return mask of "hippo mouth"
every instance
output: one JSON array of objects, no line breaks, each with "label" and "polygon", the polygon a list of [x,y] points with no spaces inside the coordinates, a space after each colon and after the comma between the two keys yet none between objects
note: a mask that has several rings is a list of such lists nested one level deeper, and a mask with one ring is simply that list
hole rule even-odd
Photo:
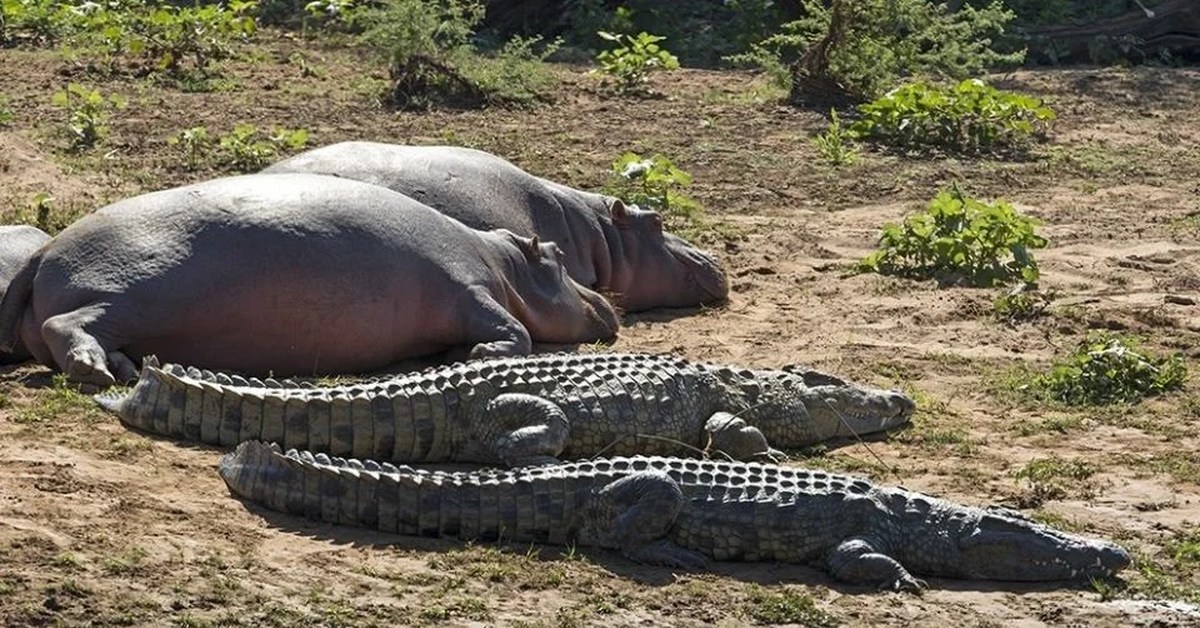
[{"label": "hippo mouth", "polygon": [[728,283],[724,272],[718,260],[707,252],[686,246],[672,248],[676,258],[687,271],[687,278],[700,294],[702,303],[714,303],[726,301],[728,294]]}]

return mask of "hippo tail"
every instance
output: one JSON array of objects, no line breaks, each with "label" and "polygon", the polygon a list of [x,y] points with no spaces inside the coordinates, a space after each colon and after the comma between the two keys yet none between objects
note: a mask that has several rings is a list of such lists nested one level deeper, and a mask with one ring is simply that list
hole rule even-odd
[{"label": "hippo tail", "polygon": [[39,250],[26,260],[13,278],[0,300],[0,353],[12,352],[20,340],[20,329],[22,318],[32,293],[34,280],[40,266],[42,258],[42,250]]}]

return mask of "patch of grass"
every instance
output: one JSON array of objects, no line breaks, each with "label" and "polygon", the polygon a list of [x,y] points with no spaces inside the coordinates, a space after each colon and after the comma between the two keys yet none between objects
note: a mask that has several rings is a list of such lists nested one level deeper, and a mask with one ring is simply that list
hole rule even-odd
[{"label": "patch of grass", "polygon": [[1071,497],[1089,498],[1094,492],[1094,488],[1089,480],[1098,471],[1093,464],[1082,460],[1069,460],[1053,455],[1047,458],[1034,459],[1016,472],[1015,477],[1020,480],[1025,480],[1029,485],[1029,493],[1023,500],[1022,506],[1039,505],[1046,501]]},{"label": "patch of grass", "polygon": [[1028,289],[1030,284],[1021,283],[999,296],[993,301],[992,313],[995,320],[1013,326],[1023,323],[1032,321],[1045,316],[1050,305],[1057,297],[1057,292],[1053,291],[1042,292]]},{"label": "patch of grass", "polygon": [[1106,333],[1093,335],[1078,345],[1072,353],[1052,366],[1049,372],[1040,374],[1028,373],[1023,383],[1018,381],[1016,389],[1037,400],[1055,401],[1074,406],[1120,404],[1134,404],[1145,398],[1181,388],[1187,376],[1187,367],[1181,355],[1160,357],[1138,349],[1135,340]]},{"label": "patch of grass", "polygon": [[1084,421],[1084,417],[1078,414],[1066,414],[1046,417],[1039,420],[1027,419],[1020,419],[1009,428],[1021,436],[1030,436],[1038,434],[1052,433],[1063,434],[1080,429]]},{"label": "patch of grass", "polygon": [[[1174,600],[1192,603],[1200,603],[1200,584],[1195,581],[1195,561],[1191,553],[1194,541],[1188,541],[1181,545],[1176,540],[1168,542],[1164,550],[1164,560],[1160,562],[1141,552],[1133,552],[1134,573],[1128,576],[1124,587],[1114,587],[1115,591],[1103,591],[1111,595],[1116,594],[1125,597],[1144,599]],[[1177,559],[1176,550],[1181,552]],[[1108,589],[1102,584],[1100,589]],[[1194,539],[1194,534],[1189,537]]]},{"label": "patch of grass", "polygon": [[102,416],[95,403],[88,395],[80,393],[76,386],[68,381],[65,374],[55,374],[52,387],[38,391],[34,402],[18,409],[14,418],[16,424],[39,425],[53,422],[57,420],[73,420],[81,415],[87,418],[96,419]]},{"label": "patch of grass", "polygon": [[1135,469],[1150,473],[1164,474],[1181,483],[1200,483],[1200,455],[1189,451],[1175,451],[1171,452],[1144,456],[1123,453],[1115,456],[1116,460]]},{"label": "patch of grass", "polygon": [[840,620],[818,607],[812,597],[807,594],[791,588],[782,588],[777,591],[770,591],[759,586],[753,586],[742,605],[743,613],[759,624],[796,624],[810,628],[826,628],[840,625]]},{"label": "patch of grass", "polygon": [[458,596],[452,598],[433,601],[419,611],[418,616],[423,621],[432,623],[445,622],[451,619],[459,618],[477,621],[489,621],[492,617],[492,613],[485,601],[477,597]]},{"label": "patch of grass", "polygon": [[138,573],[142,568],[142,562],[147,554],[144,550],[135,547],[119,556],[105,558],[101,564],[106,574],[115,576],[122,575],[130,575]]},{"label": "patch of grass", "polygon": [[953,448],[956,454],[965,457],[973,454],[977,451],[978,443],[969,436],[969,418],[951,408],[947,402],[936,398],[913,385],[907,384],[902,388],[917,404],[909,426],[895,433],[892,438],[898,442],[937,449]]}]

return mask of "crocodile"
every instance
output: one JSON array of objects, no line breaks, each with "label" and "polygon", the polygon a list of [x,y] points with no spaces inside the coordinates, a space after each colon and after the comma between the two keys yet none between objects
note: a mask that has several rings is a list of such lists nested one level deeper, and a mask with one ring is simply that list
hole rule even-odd
[{"label": "crocodile", "polygon": [[599,547],[619,551],[633,561],[689,569],[702,569],[708,561],[773,561],[825,567],[835,579],[851,584],[917,591],[928,585],[916,576],[1013,581],[1084,580],[1112,575],[1130,564],[1130,554],[1115,544],[1057,531],[1007,509],[964,506],[906,489],[880,486],[857,477],[769,464],[655,457],[612,458],[519,469],[464,472],[433,471],[289,450],[258,441],[247,441],[220,459],[219,472],[233,494],[277,511],[336,524],[364,526],[390,533],[487,541],[499,540]]},{"label": "crocodile", "polygon": [[422,372],[344,386],[310,387],[293,382],[245,378],[147,360],[134,387],[126,393],[108,391],[95,399],[128,426],[155,434],[226,447],[248,440],[263,440],[338,455],[398,462],[469,462],[515,466],[553,463],[559,458],[643,454],[675,455],[704,448],[738,459],[779,459],[784,455],[774,447],[805,447],[831,438],[883,431],[906,424],[915,406],[903,393],[863,387],[801,366],[778,370],[746,370],[692,362],[675,356],[644,354],[551,354],[516,358],[491,358],[429,369]]}]

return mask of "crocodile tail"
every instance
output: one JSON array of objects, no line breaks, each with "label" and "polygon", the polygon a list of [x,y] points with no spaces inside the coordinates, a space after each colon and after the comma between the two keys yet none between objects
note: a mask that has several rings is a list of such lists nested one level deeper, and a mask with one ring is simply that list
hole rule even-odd
[{"label": "crocodile tail", "polygon": [[[218,471],[231,493],[249,501],[259,503],[274,510],[287,512],[287,504],[271,499],[272,495],[287,495],[292,488],[303,489],[303,477],[293,471],[290,459],[280,455],[280,446],[259,441],[246,441],[239,444],[234,451],[221,456]],[[295,487],[290,486],[298,480],[301,484]]]},{"label": "crocodile tail", "polygon": [[109,390],[93,396],[97,404],[116,415],[122,423],[132,428],[155,434],[170,435],[165,433],[165,416],[168,406],[166,402],[170,393],[170,387],[165,379],[158,360],[155,356],[148,356],[143,359],[143,365],[139,378],[132,388],[125,390]]},{"label": "crocodile tail", "polygon": [[11,353],[20,341],[20,330],[22,318],[33,291],[33,284],[42,259],[43,249],[38,249],[20,268],[9,284],[0,301],[0,353]]}]

